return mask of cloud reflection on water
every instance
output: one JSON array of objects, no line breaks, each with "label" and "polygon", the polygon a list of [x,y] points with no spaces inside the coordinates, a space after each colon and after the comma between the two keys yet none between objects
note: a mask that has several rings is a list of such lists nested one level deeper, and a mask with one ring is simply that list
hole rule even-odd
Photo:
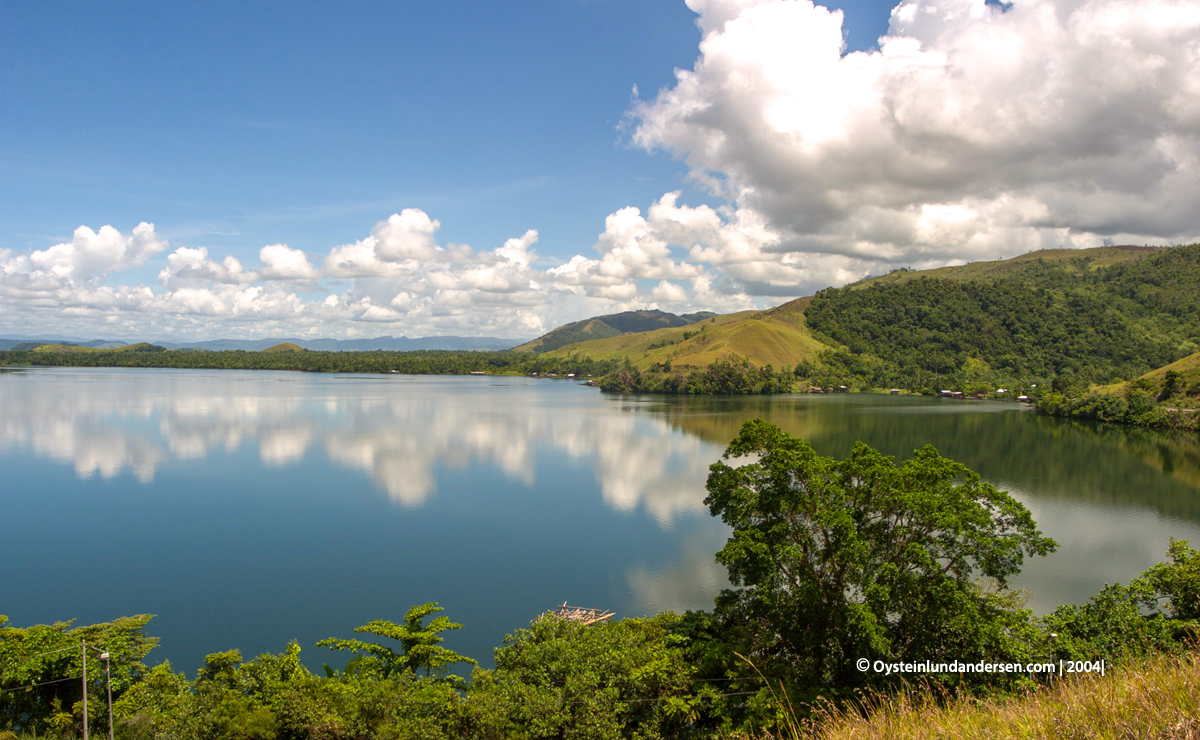
[{"label": "cloud reflection on water", "polygon": [[438,468],[459,469],[475,464],[492,464],[507,478],[531,487],[535,482],[537,451],[548,447],[578,461],[592,458],[604,502],[621,513],[644,509],[663,527],[682,514],[703,513],[703,488],[707,467],[718,455],[714,447],[659,420],[632,412],[622,404],[598,404],[587,390],[574,397],[546,393],[544,385],[519,381],[499,392],[458,379],[342,378],[218,372],[35,371],[0,378],[0,450],[23,449],[74,466],[79,476],[113,478],[126,469],[146,484],[171,460],[202,460],[215,451],[233,452],[254,443],[265,466],[296,465],[316,447],[339,466],[365,473],[392,499],[405,506],[422,506],[437,490]]}]

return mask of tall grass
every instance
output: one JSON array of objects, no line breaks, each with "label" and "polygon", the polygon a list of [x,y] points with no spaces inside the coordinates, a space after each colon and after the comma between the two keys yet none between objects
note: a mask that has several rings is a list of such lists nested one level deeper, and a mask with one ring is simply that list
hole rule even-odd
[{"label": "tall grass", "polygon": [[935,692],[912,689],[891,695],[870,695],[849,706],[818,706],[812,719],[797,719],[797,713],[789,707],[789,718],[776,740],[854,740],[961,739],[967,740],[1022,739],[1072,740],[1086,738],[1177,740],[1200,740],[1200,653],[1183,657],[1162,657],[1109,672],[1105,678],[1095,674],[1061,680],[1020,697],[987,700],[940,696]]}]

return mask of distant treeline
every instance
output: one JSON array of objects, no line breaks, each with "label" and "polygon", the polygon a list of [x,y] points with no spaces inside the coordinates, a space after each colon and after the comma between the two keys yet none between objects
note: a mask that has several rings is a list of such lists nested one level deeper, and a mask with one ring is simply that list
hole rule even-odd
[{"label": "distant treeline", "polygon": [[287,351],[283,352],[174,350],[144,344],[136,349],[50,352],[24,351],[0,351],[0,365],[275,370],[314,372],[387,373],[430,375],[462,375],[474,372],[493,374],[529,374],[585,377],[594,376],[602,390],[613,392],[681,394],[766,394],[791,392],[795,378],[789,368],[777,373],[771,367],[757,368],[743,359],[721,360],[685,375],[666,367],[643,373],[629,366],[621,367],[616,360],[599,360],[578,356],[556,357],[513,351]]},{"label": "distant treeline", "polygon": [[432,375],[466,374],[473,372],[504,374],[554,373],[563,376],[574,372],[577,376],[602,375],[616,369],[617,362],[577,357],[551,358],[510,351],[491,352],[485,351],[317,351],[267,352],[247,351],[159,350],[102,350],[54,352],[22,351],[0,351],[0,365],[218,369],[281,370],[312,372],[389,373]]},{"label": "distant treeline", "polygon": [[632,393],[711,395],[746,395],[790,393],[796,378],[788,367],[777,373],[770,366],[756,367],[743,358],[719,359],[705,368],[691,369],[686,373],[673,369],[668,362],[643,373],[629,364],[599,379],[598,384],[603,391]]}]

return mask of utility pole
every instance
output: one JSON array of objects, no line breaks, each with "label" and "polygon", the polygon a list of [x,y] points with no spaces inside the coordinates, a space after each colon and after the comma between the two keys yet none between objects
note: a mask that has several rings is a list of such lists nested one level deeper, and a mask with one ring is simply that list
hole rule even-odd
[{"label": "utility pole", "polygon": [[81,641],[82,667],[82,687],[83,705],[82,720],[83,740],[88,740],[88,718],[87,695],[87,664],[86,660],[87,650],[87,646],[85,641]]},{"label": "utility pole", "polygon": [[105,662],[107,700],[108,708],[109,732],[109,740],[114,740],[112,699],[111,690],[111,664],[109,652],[105,651],[100,656]]}]

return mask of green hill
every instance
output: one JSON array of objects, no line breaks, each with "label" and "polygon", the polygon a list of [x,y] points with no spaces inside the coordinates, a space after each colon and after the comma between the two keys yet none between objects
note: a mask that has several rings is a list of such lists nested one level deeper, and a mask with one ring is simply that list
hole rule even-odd
[{"label": "green hill", "polygon": [[20,345],[14,347],[14,351],[31,351],[44,354],[59,353],[91,353],[116,351],[121,352],[151,352],[166,351],[164,347],[146,342],[132,344],[114,347],[94,347],[82,346],[69,343],[51,344],[33,344],[26,350],[26,345]]},{"label": "green hill", "polygon": [[645,332],[663,328],[686,326],[717,315],[709,312],[682,315],[677,315],[657,310],[641,310],[595,317],[561,326],[537,339],[515,348],[516,351],[540,353],[552,351],[566,345],[596,339],[615,337],[623,334]]},{"label": "green hill", "polygon": [[1008,259],[980,261],[958,266],[951,266],[926,270],[899,269],[882,276],[866,278],[847,287],[864,287],[871,284],[895,282],[903,283],[921,279],[933,278],[959,281],[1013,279],[1042,273],[1047,265],[1058,266],[1071,275],[1139,261],[1145,257],[1161,253],[1171,248],[1164,247],[1114,246],[1089,249],[1055,249],[1034,251]]},{"label": "green hill", "polygon": [[959,382],[1014,382],[1021,379],[1071,377],[1077,382],[1104,382],[1132,378],[1200,350],[1200,245],[1163,249],[1129,248],[1038,252],[1009,260],[920,272],[905,271],[816,294],[806,311],[807,324],[817,337],[842,346],[876,387],[888,384],[929,387],[947,377]]},{"label": "green hill", "polygon": [[1099,393],[1124,395],[1131,390],[1140,390],[1150,393],[1160,404],[1180,408],[1200,408],[1200,351],[1184,358],[1149,372],[1131,381],[1117,383],[1101,386],[1093,390]]},{"label": "green hill", "polygon": [[[102,351],[96,348],[82,346],[66,343],[59,344],[43,344],[35,345],[32,349],[33,352],[49,354],[50,353],[88,353]],[[21,349],[23,345],[18,345],[17,350]]]},{"label": "green hill", "polygon": [[[844,384],[862,388],[903,388],[910,389],[1015,387],[1041,381],[1080,385],[1133,378],[1200,351],[1200,245],[1177,247],[1107,247],[1085,250],[1043,250],[1012,258],[923,271],[900,270],[790,302],[766,311],[753,311],[708,318],[697,324],[605,336],[558,345],[550,355],[628,361],[641,371],[703,367],[721,358],[738,356],[757,366],[796,367],[798,376],[819,385]],[[585,335],[595,319],[566,326],[559,340]]]},{"label": "green hill", "polygon": [[639,370],[668,366],[677,369],[704,367],[720,359],[735,357],[745,358],[756,366],[793,367],[802,362],[816,362],[820,354],[832,348],[814,338],[805,325],[804,308],[810,299],[803,298],[766,311],[750,311],[711,317],[693,325],[629,334],[564,346],[549,355],[563,357],[578,354],[595,359],[629,359]]},{"label": "green hill", "polygon": [[291,352],[302,352],[306,350],[295,343],[287,342],[283,342],[261,350],[261,352],[268,353]]}]

